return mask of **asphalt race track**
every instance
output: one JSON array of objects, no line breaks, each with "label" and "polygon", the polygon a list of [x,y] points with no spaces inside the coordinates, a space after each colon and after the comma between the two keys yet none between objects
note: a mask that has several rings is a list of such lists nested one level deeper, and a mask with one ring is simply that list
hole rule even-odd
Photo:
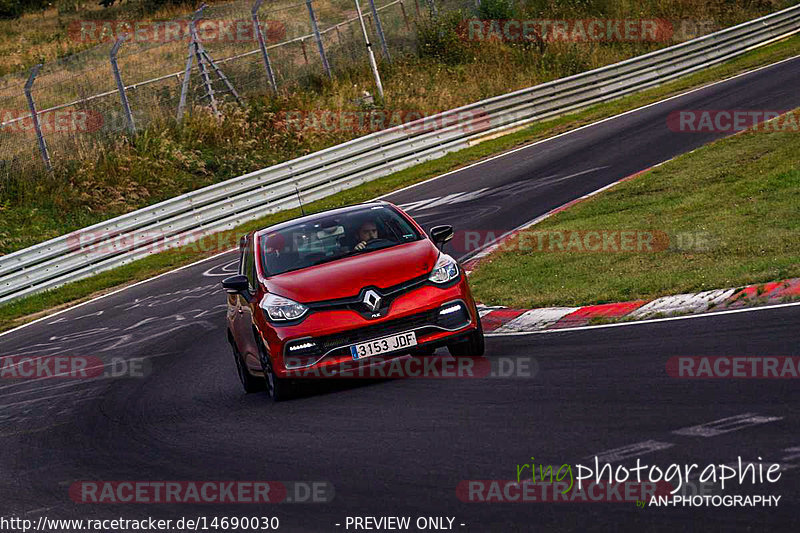
[{"label": "asphalt race track", "polygon": [[[0,515],[33,518],[278,516],[284,531],[344,531],[346,516],[455,516],[454,529],[468,531],[531,531],[543,526],[563,530],[639,528],[670,530],[703,524],[704,529],[798,529],[800,437],[792,428],[800,419],[790,408],[800,397],[794,380],[688,380],[671,378],[665,371],[668,358],[684,355],[800,356],[800,306],[553,333],[486,338],[488,359],[527,357],[533,363],[528,376],[476,379],[381,379],[305,384],[297,399],[273,405],[263,394],[243,395],[224,334],[225,299],[219,283],[230,271],[234,254],[226,254],[118,292],[0,337],[0,356],[83,355],[97,357],[122,369],[135,361],[138,377],[80,379],[0,380],[0,469]],[[546,141],[385,197],[404,206],[427,227],[445,222],[460,228],[506,232],[575,198],[713,140],[714,134],[673,133],[666,126],[669,112],[684,109],[788,109],[800,106],[800,59],[794,59]],[[638,507],[632,503],[473,503],[460,501],[455,490],[462,480],[514,479],[516,464],[529,462],[532,455],[541,464],[588,464],[595,455],[630,467],[637,457],[650,464],[731,464],[738,460],[782,464],[778,483],[740,487],[739,494],[781,495],[779,508]],[[67,491],[78,480],[265,480],[327,482],[335,495],[331,502],[260,505],[76,504]]]}]

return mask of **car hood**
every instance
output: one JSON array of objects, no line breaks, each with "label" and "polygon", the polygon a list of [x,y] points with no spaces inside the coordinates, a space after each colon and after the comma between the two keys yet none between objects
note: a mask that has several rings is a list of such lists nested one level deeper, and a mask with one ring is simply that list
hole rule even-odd
[{"label": "car hood", "polygon": [[268,278],[265,283],[266,291],[304,303],[356,296],[364,286],[374,286],[380,288],[387,288],[426,274],[432,271],[440,251],[427,238],[381,250],[377,250],[279,275]]}]

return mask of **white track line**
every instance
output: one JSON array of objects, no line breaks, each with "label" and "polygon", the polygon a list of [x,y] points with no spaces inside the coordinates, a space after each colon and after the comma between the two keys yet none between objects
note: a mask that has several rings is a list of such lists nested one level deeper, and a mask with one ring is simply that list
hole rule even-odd
[{"label": "white track line", "polygon": [[197,265],[235,251],[237,249],[233,248],[214,255],[160,274],[150,278],[125,286],[113,291],[55,312],[41,317],[12,329],[4,332],[0,332],[0,337],[2,337],[16,331],[44,320],[49,319],[64,313],[113,295],[137,286],[141,285],[168,275]]},{"label": "white track line", "polygon": [[[747,75],[799,58],[800,54],[783,60],[756,68],[673,96],[618,114],[555,136],[537,141],[477,162],[408,186],[391,192],[378,197],[372,200],[378,200],[386,197],[444,177],[474,167],[550,140],[574,133],[583,129],[594,126],[619,117],[690,94],[697,91]],[[138,286],[166,275],[188,268],[231,252],[236,249],[235,248],[228,250],[201,260],[135,283],[64,309],[44,316],[7,331],[0,333],[0,337],[4,336],[47,319],[134,287]]]},{"label": "white track line", "polygon": [[382,195],[373,199],[373,201],[383,199],[387,197],[439,179],[506,156],[542,143],[557,139],[617,118],[688,95],[695,92],[747,75],[800,58],[800,54],[791,57],[731,76],[669,97],[619,114],[611,116],[560,134],[533,142],[490,157],[431,178]]},{"label": "white track line", "polygon": [[789,302],[791,303],[778,304],[740,309],[726,310],[693,315],[688,315],[673,317],[668,317],[606,324],[582,326],[524,332],[502,333],[485,333],[485,337],[497,337],[516,336],[577,331],[615,327],[642,325],[669,321],[690,319],[715,317],[721,315],[776,309],[796,306],[800,306],[800,302]]}]

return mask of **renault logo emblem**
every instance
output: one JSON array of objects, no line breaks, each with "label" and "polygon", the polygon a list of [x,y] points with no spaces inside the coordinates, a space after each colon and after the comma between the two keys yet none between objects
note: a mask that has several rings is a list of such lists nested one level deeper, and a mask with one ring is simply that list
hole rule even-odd
[{"label": "renault logo emblem", "polygon": [[370,289],[365,293],[363,298],[363,302],[368,309],[372,311],[377,311],[380,306],[381,302],[381,298],[379,294],[375,291]]}]

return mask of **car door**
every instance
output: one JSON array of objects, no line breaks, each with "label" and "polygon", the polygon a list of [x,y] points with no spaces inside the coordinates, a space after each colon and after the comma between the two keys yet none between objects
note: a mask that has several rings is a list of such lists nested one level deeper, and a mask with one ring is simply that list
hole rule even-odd
[{"label": "car door", "polygon": [[[234,343],[241,354],[241,346],[243,345],[242,330],[242,322],[241,318],[242,314],[241,298],[238,293],[227,292],[226,297],[227,309],[226,318],[229,332],[231,333]],[[244,237],[240,240],[239,253],[239,257],[237,273],[241,275],[243,262],[246,239]]]},{"label": "car door", "polygon": [[258,345],[253,332],[253,315],[252,306],[258,305],[254,298],[257,291],[258,283],[256,272],[256,259],[254,250],[253,233],[245,237],[241,251],[240,274],[247,276],[249,283],[249,291],[237,294],[237,336],[241,340],[238,346],[245,359],[246,364],[250,370],[256,373],[261,373],[261,364],[259,358]]}]

